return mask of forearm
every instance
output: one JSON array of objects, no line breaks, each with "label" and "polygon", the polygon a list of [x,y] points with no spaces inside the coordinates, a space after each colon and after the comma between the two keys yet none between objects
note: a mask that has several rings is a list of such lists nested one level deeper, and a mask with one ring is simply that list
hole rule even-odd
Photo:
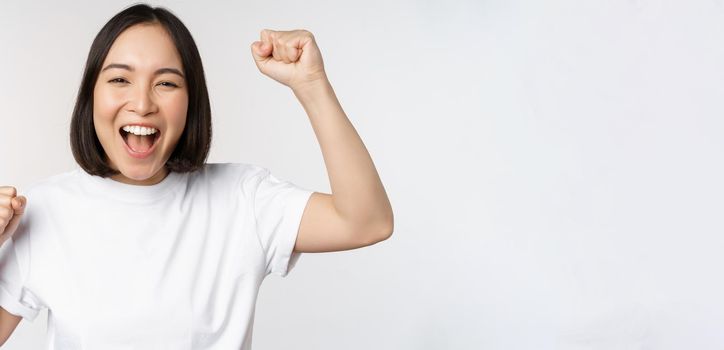
[{"label": "forearm", "polygon": [[293,91],[308,115],[322,152],[331,187],[334,206],[342,217],[362,225],[384,225],[392,231],[393,219],[392,208],[384,188],[370,155],[356,131],[344,112],[329,81],[326,77],[324,80]]}]

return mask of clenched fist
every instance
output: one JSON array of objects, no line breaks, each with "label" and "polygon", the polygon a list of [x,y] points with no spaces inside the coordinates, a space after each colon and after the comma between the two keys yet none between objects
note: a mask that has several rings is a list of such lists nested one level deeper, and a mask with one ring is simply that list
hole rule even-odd
[{"label": "clenched fist", "polygon": [[257,68],[264,74],[296,91],[319,81],[325,81],[327,77],[325,72],[321,53],[311,32],[306,30],[276,31],[265,29],[260,32],[261,41],[252,42],[251,49]]},{"label": "clenched fist", "polygon": [[13,235],[17,228],[24,211],[27,199],[22,196],[17,196],[16,189],[10,186],[0,186],[0,246]]}]

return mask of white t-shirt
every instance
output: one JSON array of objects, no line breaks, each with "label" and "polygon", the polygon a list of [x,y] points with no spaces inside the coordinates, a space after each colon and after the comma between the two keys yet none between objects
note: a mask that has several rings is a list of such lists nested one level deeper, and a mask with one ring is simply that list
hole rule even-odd
[{"label": "white t-shirt", "polygon": [[284,277],[300,257],[293,249],[302,215],[312,191],[275,177],[266,169],[255,165],[241,164],[207,164],[195,173],[171,173],[160,183],[150,186],[134,186],[87,174],[79,168],[35,183],[18,193],[28,198],[26,211],[13,238],[0,247],[0,304],[9,312],[32,321],[43,308],[48,308],[48,349],[250,349],[256,298],[263,279],[271,273]]}]

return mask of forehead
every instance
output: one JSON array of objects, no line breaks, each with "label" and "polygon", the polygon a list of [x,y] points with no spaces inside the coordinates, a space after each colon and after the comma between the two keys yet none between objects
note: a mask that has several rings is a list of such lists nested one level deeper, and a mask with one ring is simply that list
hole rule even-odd
[{"label": "forehead", "polygon": [[116,39],[112,45],[104,61],[103,66],[109,63],[118,63],[127,64],[132,66],[139,70],[152,70],[161,66],[166,66],[175,67],[181,69],[182,67],[180,56],[168,32],[159,24],[144,23],[132,26],[122,32]]}]

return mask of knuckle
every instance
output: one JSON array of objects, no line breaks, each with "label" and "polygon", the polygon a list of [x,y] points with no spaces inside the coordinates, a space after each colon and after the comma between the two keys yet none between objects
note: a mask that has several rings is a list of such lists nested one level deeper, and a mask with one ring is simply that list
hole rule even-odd
[{"label": "knuckle", "polygon": [[0,193],[3,193],[8,195],[12,197],[16,196],[17,192],[16,188],[12,186],[0,186]]}]

